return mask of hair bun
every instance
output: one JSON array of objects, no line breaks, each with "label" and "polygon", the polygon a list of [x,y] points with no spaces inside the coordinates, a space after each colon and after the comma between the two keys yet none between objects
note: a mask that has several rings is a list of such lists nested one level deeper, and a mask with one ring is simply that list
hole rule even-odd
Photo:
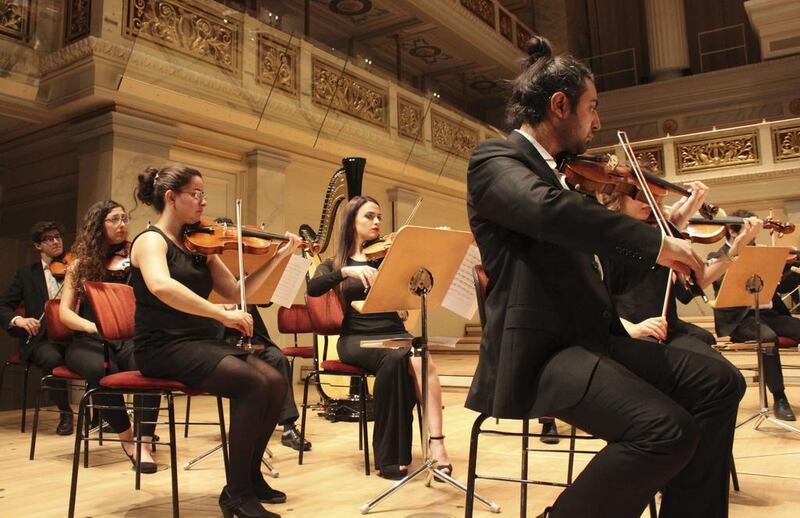
[{"label": "hair bun", "polygon": [[526,45],[526,50],[529,56],[527,62],[528,66],[532,65],[541,59],[550,59],[552,56],[552,49],[548,40],[541,36],[536,35],[529,39]]}]

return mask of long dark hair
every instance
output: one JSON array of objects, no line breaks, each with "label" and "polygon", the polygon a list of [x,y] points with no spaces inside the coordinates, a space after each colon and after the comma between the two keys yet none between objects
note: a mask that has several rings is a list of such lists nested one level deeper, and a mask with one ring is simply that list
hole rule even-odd
[{"label": "long dark hair", "polygon": [[189,183],[194,176],[203,177],[197,169],[183,165],[170,164],[161,168],[150,166],[146,168],[144,174],[138,175],[138,181],[134,193],[135,197],[146,205],[152,206],[159,213],[163,212],[165,206],[164,195],[169,190],[176,192]]},{"label": "long dark hair", "polygon": [[564,92],[570,103],[570,108],[574,109],[578,100],[586,89],[585,81],[595,79],[589,68],[571,55],[562,55],[553,57],[549,40],[540,36],[533,36],[526,45],[529,57],[524,63],[524,70],[512,83],[512,92],[506,109],[507,123],[513,128],[518,128],[526,122],[533,126],[538,125],[543,119],[549,107],[551,97],[559,91]]},{"label": "long dark hair", "polygon": [[96,202],[89,208],[84,218],[82,226],[71,250],[77,263],[73,270],[73,287],[78,294],[83,294],[83,284],[84,280],[101,281],[105,277],[106,263],[112,249],[106,240],[105,229],[105,219],[112,210],[118,207],[124,209],[122,205],[112,200]]},{"label": "long dark hair", "polygon": [[[356,247],[355,222],[358,212],[363,205],[369,202],[374,203],[379,206],[379,203],[373,198],[369,196],[354,196],[347,204],[341,221],[339,233],[337,240],[332,262],[332,269],[335,271],[347,266],[348,259],[355,253]],[[341,284],[339,284],[336,290],[342,300]]]}]

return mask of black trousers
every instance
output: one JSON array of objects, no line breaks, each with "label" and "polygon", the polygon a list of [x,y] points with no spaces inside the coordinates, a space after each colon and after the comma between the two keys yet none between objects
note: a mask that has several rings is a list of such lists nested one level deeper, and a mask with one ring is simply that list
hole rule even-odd
[{"label": "black trousers", "polygon": [[[134,345],[133,341],[114,342],[110,348],[108,370],[104,369],[104,353],[103,342],[91,336],[83,334],[76,334],[67,350],[66,361],[68,366],[85,378],[91,388],[97,387],[100,379],[106,375],[124,371],[137,370],[134,358]],[[155,422],[158,416],[158,407],[160,403],[160,396],[144,396],[134,395],[134,401],[136,417],[149,424],[142,424],[141,436],[152,436],[155,429]],[[112,428],[117,433],[122,433],[130,428],[130,421],[126,410],[101,410],[100,415]],[[116,394],[99,394],[93,398],[95,405],[124,407],[124,400],[122,395]],[[141,412],[139,407],[145,407],[149,409]]]},{"label": "black trousers", "polygon": [[[65,350],[68,348],[62,344],[56,344],[42,338],[34,348],[28,360],[42,370],[43,374],[49,375],[54,368],[65,364]],[[63,412],[72,412],[69,401],[69,395],[66,381],[62,380],[49,382],[49,386],[56,390],[49,390],[49,396],[53,403]]]},{"label": "black trousers", "polygon": [[[760,310],[762,341],[775,343],[777,336],[786,336],[800,341],[800,320],[790,316],[780,314],[772,310]],[[782,393],[785,389],[779,352],[777,348],[763,355],[766,385],[773,394]],[[755,340],[757,336],[757,329],[754,314],[750,313],[735,329],[731,334],[731,339],[736,342]]]},{"label": "black trousers", "polygon": [[337,348],[341,360],[363,368],[376,376],[373,390],[374,402],[374,410],[373,449],[378,467],[393,465],[410,465],[411,459],[413,408],[416,398],[412,377],[409,371],[409,351],[404,349],[382,349],[360,348],[361,339],[379,339],[399,336],[395,335],[379,336],[344,335],[339,338]]},{"label": "black trousers", "polygon": [[[639,517],[649,501],[658,490],[663,492],[660,518],[721,518],[727,516],[730,461],[737,407],[745,391],[745,382],[740,373],[720,355],[699,340],[691,339],[668,345],[614,336],[602,353],[583,399],[574,407],[546,412],[608,442],[592,460],[571,486],[564,490],[555,503],[551,516],[558,518]],[[558,354],[545,368],[568,372],[570,365],[560,365]],[[562,376],[558,379],[565,387],[573,380]],[[579,354],[593,354],[586,349],[577,348]]]},{"label": "black trousers", "polygon": [[289,386],[278,420],[278,423],[284,426],[292,427],[298,418],[299,415],[292,388],[291,371],[289,361],[278,346],[266,344],[264,350],[259,350],[254,353],[257,357],[274,368],[286,379]]}]

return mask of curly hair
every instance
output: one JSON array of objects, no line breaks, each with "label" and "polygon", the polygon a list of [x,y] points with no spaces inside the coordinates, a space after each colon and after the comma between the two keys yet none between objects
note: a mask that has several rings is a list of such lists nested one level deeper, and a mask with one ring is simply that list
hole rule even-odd
[{"label": "curly hair", "polygon": [[98,281],[104,279],[106,267],[106,260],[112,251],[106,239],[105,230],[105,220],[110,211],[118,207],[124,209],[122,205],[112,200],[96,202],[89,208],[84,218],[82,227],[72,247],[73,260],[77,262],[72,270],[73,276],[73,287],[77,293],[83,294],[83,282],[87,280]]},{"label": "curly hair", "polygon": [[65,232],[63,225],[57,222],[51,221],[40,221],[33,225],[30,232],[32,241],[34,243],[40,243],[45,232],[56,230],[63,236]]}]

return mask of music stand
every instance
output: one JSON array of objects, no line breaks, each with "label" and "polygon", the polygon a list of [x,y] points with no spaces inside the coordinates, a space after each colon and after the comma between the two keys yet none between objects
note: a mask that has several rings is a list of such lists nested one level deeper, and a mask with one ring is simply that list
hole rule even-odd
[{"label": "music stand", "polygon": [[[716,309],[739,307],[753,307],[756,327],[757,366],[759,381],[759,397],[762,409],[735,426],[738,428],[756,419],[755,430],[766,420],[795,433],[800,433],[800,430],[771,415],[767,397],[763,362],[764,348],[762,342],[760,312],[761,300],[771,301],[778,286],[788,251],[786,247],[759,247],[749,246],[744,248],[726,274],[714,305]],[[772,344],[773,349],[778,344]]]},{"label": "music stand", "polygon": [[[422,369],[422,426],[424,462],[405,477],[359,508],[362,514],[366,514],[376,505],[422,473],[426,473],[426,486],[435,477],[466,493],[466,486],[449,475],[436,471],[437,460],[430,458],[428,444],[429,440],[427,396],[428,388],[428,309],[440,304],[473,240],[472,234],[468,232],[409,226],[404,226],[397,233],[390,249],[379,268],[379,273],[366,299],[352,304],[359,312],[370,313],[420,309],[421,315],[421,336],[412,339],[413,353],[421,358]],[[493,512],[499,513],[500,507],[475,493],[475,498],[484,504]],[[440,289],[433,292],[434,278],[439,283]],[[442,250],[446,253],[431,254],[431,250]]]}]

